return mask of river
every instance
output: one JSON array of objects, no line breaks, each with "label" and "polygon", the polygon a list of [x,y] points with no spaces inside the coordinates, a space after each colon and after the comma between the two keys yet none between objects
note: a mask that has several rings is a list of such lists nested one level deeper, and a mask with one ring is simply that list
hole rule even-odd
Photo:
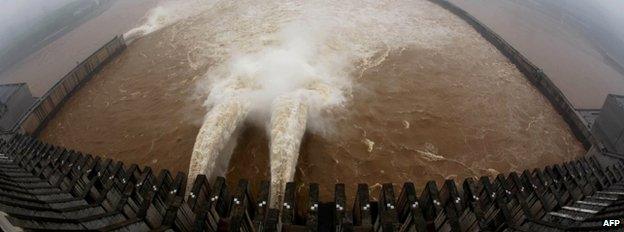
[{"label": "river", "polygon": [[35,97],[40,97],[66,74],[74,68],[78,63],[85,59],[107,42],[116,36],[124,33],[135,26],[148,10],[155,6],[157,0],[143,0],[123,1],[115,0],[110,7],[100,14],[92,18],[48,44],[41,49],[29,55],[24,59],[15,65],[0,73],[0,84],[26,82],[28,86]]},{"label": "river", "polygon": [[511,0],[495,1],[473,0],[452,0],[452,1],[491,28],[530,60],[544,70],[577,109],[600,109],[605,99],[607,94],[624,94],[624,50],[622,46],[624,35],[621,24],[622,20],[621,12],[624,8],[620,2],[607,0],[589,1],[576,0],[568,1],[556,1],[542,0],[520,1]]},{"label": "river", "polygon": [[[276,127],[272,119],[277,100],[285,96],[304,96],[301,100],[306,106],[307,119],[285,124],[303,128],[306,132],[299,141],[297,127],[282,136],[302,146],[292,146],[283,154],[300,154],[292,177],[300,183],[318,182],[321,187],[322,198],[329,199],[335,183],[346,183],[350,195],[358,182],[369,183],[375,191],[381,183],[413,181],[419,186],[432,179],[438,181],[524,170],[572,159],[585,152],[561,117],[548,102],[505,57],[461,19],[432,3],[420,1],[376,1],[294,2],[272,1],[260,5],[249,2],[210,1],[185,9],[170,5],[158,8],[144,22],[164,22],[162,30],[149,23],[140,30],[153,32],[134,40],[122,54],[107,66],[70,99],[43,131],[40,138],[55,144],[124,161],[184,172],[188,170],[197,136],[206,114],[235,98],[248,105],[237,109],[236,117],[246,117],[245,121],[212,122],[211,128],[226,132],[227,137],[215,140],[230,159],[224,173],[233,185],[238,178],[248,178],[255,187],[259,181],[270,177],[269,159]],[[228,151],[224,143],[232,140],[234,145]],[[172,16],[178,17],[174,23],[166,19]]]}]

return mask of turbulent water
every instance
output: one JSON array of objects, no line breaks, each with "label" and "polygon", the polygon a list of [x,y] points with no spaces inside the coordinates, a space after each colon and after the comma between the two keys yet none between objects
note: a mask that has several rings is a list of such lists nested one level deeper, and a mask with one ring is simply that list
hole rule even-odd
[{"label": "turbulent water", "polygon": [[244,121],[248,111],[248,105],[237,98],[233,98],[214,106],[207,115],[197,137],[194,147],[188,174],[191,180],[188,184],[191,186],[194,179],[198,174],[203,174],[207,176],[211,182],[218,176],[223,176],[228,166],[230,159],[228,150],[233,149],[235,139],[232,138],[236,131]]},{"label": "turbulent water", "polygon": [[[189,171],[190,181],[198,174],[208,174],[210,180],[217,175],[225,175],[225,168],[230,160],[230,151],[224,150],[235,129],[243,123],[247,111],[236,104],[229,104],[232,98],[250,105],[251,115],[257,122],[270,117],[270,163],[273,206],[279,205],[286,182],[293,181],[302,137],[306,129],[308,113],[315,123],[309,124],[318,132],[326,129],[319,126],[325,123],[319,115],[324,110],[340,105],[351,90],[352,73],[361,72],[378,64],[369,62],[375,57],[379,63],[384,56],[374,57],[377,53],[406,46],[421,38],[413,35],[410,28],[420,25],[410,18],[421,12],[412,4],[405,2],[337,2],[330,4],[319,1],[301,2],[273,2],[264,6],[243,5],[239,2],[220,2],[213,4],[200,3],[170,6],[172,12],[188,12],[195,27],[203,26],[211,30],[188,31],[202,35],[217,30],[227,31],[229,35],[221,48],[209,47],[224,54],[216,57],[203,53],[190,58],[200,63],[207,58],[222,58],[223,62],[207,72],[205,85],[201,86],[207,93],[206,105],[210,110],[196,141]],[[131,38],[153,32],[160,27],[178,19],[180,15],[167,12],[167,8],[155,8],[146,24],[130,31],[126,36]],[[214,18],[204,18],[222,9],[230,10],[219,15],[235,17],[225,24],[213,24]],[[196,44],[208,43],[213,45],[215,41],[198,36],[198,40],[189,40]],[[431,29],[430,33],[452,34],[451,32]],[[440,40],[432,41],[423,40],[421,44],[434,45]],[[238,28],[252,22],[255,27]],[[223,112],[240,112],[229,115]]]},{"label": "turbulent water", "polygon": [[71,99],[44,131],[42,137],[57,144],[135,162],[189,172],[190,177],[200,173],[212,178],[223,174],[231,179],[248,178],[254,183],[271,177],[273,206],[278,206],[286,181],[319,182],[323,194],[332,193],[333,183],[346,182],[350,193],[358,182],[370,183],[373,191],[379,186],[374,183],[412,181],[421,184],[430,179],[458,178],[524,169],[573,158],[583,152],[564,122],[547,101],[499,52],[459,18],[427,1],[268,1],[258,4],[254,1],[187,1],[183,4],[168,3],[156,8],[146,16],[145,23],[125,34],[134,41],[118,60],[108,66]]},{"label": "turbulent water", "polygon": [[286,183],[294,180],[297,162],[302,138],[306,128],[306,124],[308,109],[308,105],[301,100],[301,96],[286,96],[279,97],[275,100],[272,112],[270,131],[270,139],[271,137],[270,150],[271,190],[271,206],[278,207],[281,199],[283,199]]}]

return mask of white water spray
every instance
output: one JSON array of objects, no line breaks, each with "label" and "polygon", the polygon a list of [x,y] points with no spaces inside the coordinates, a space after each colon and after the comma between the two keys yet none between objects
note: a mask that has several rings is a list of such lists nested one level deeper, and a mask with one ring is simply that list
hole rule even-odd
[{"label": "white water spray", "polygon": [[271,190],[271,207],[277,208],[281,205],[284,194],[286,183],[294,179],[301,141],[306,128],[306,124],[308,108],[307,104],[301,100],[299,96],[287,96],[279,96],[275,101],[273,107],[270,125],[270,135],[271,139],[270,150]]},{"label": "white water spray", "polygon": [[[147,12],[142,24],[130,30],[123,35],[126,42],[129,43],[136,39],[159,30],[176,22],[200,13],[203,8],[210,5],[209,1],[201,0],[186,0],[184,1],[179,1],[165,2],[160,4],[156,7]],[[201,5],[205,7],[197,8]]]},{"label": "white water spray", "polygon": [[[261,119],[270,118],[270,123],[266,123],[271,139],[270,149],[272,189],[272,206],[278,206],[282,200],[285,183],[293,180],[302,136],[308,128],[313,134],[326,130],[321,113],[328,109],[341,106],[350,95],[353,80],[364,70],[379,64],[383,61],[390,50],[413,46],[427,49],[453,42],[454,36],[453,31],[439,25],[436,18],[427,11],[429,2],[423,1],[394,0],[288,1],[265,1],[261,4],[252,0],[230,1],[218,1],[208,4],[198,0],[199,4],[190,4],[197,14],[171,28],[170,34],[171,42],[192,49],[187,53],[191,68],[206,65],[210,67],[203,80],[199,82],[198,93],[206,98],[206,106],[212,106],[197,138],[189,171],[189,182],[193,181],[196,174],[204,173],[212,176],[222,174],[230,155],[227,145],[236,131],[246,118]],[[173,23],[167,20],[152,20],[156,26],[151,26],[149,20],[147,24],[127,34],[141,36]]]},{"label": "white water spray", "polygon": [[204,174],[210,181],[214,180],[217,176],[223,176],[227,169],[230,160],[231,152],[226,151],[229,144],[235,143],[232,136],[245,119],[248,112],[248,105],[240,99],[236,98],[232,98],[215,106],[209,111],[199,132],[193,150],[188,176],[192,177],[187,184],[187,189],[191,190],[193,182],[197,175]]}]

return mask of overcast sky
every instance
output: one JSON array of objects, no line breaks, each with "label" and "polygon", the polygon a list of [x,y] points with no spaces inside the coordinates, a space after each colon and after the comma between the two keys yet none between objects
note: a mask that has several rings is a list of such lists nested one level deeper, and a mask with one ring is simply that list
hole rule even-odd
[{"label": "overcast sky", "polygon": [[17,33],[26,29],[46,13],[58,8],[63,5],[75,0],[0,0],[0,48],[6,42],[7,36],[13,33]]},{"label": "overcast sky", "polygon": [[[67,3],[79,0],[0,0],[0,48],[4,47],[7,41],[9,35],[22,32],[27,29],[40,18],[47,13],[52,11]],[[592,4],[592,6],[580,8],[597,12],[576,12],[586,14],[587,13],[594,17],[600,17],[597,21],[605,25],[600,25],[621,39],[624,39],[624,0],[577,0],[572,2],[579,4]],[[555,4],[559,2],[562,4],[571,3],[566,0],[548,0]],[[499,0],[491,0],[494,1],[501,1]]]},{"label": "overcast sky", "polygon": [[[599,0],[598,3],[605,11],[606,20],[611,24],[610,27],[620,38],[624,39],[624,0]],[[587,2],[593,2],[592,0]]]}]

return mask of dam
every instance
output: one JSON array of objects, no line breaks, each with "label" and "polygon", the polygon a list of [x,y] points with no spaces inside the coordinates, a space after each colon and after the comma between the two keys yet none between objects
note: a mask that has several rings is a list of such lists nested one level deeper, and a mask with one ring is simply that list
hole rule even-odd
[{"label": "dam", "polygon": [[[401,174],[385,179],[405,184],[358,183],[358,176],[383,175],[398,166],[370,168],[362,173],[344,173],[336,176],[353,176],[328,188],[327,173],[309,173],[307,168],[296,170],[300,179],[293,183],[297,162],[320,164],[309,155],[297,161],[300,145],[302,154],[322,150],[305,148],[311,146],[305,139],[325,139],[316,135],[304,134],[305,129],[315,130],[318,117],[324,116],[315,103],[334,104],[342,99],[334,87],[345,84],[311,75],[311,81],[304,84],[305,88],[294,91],[288,86],[276,90],[281,94],[267,99],[255,92],[259,84],[248,78],[250,73],[265,73],[261,83],[275,81],[273,70],[254,69],[256,64],[299,65],[297,56],[285,61],[263,53],[252,54],[232,64],[246,69],[232,75],[234,81],[217,82],[204,103],[210,106],[199,132],[193,153],[188,174],[118,162],[116,157],[93,156],[47,143],[56,129],[44,128],[45,124],[59,125],[58,119],[51,119],[49,115],[68,114],[57,110],[58,105],[79,103],[71,99],[87,96],[76,89],[91,87],[83,84],[100,74],[113,71],[103,66],[114,59],[128,59],[124,37],[114,38],[101,52],[79,65],[75,72],[59,84],[64,90],[40,99],[29,115],[31,119],[22,121],[14,134],[6,134],[0,149],[1,170],[3,180],[0,225],[3,230],[87,230],[244,231],[474,231],[493,230],[526,231],[602,230],[602,219],[621,217],[624,174],[620,145],[622,141],[618,136],[624,129],[618,119],[621,96],[609,94],[607,101],[591,126],[543,72],[486,26],[448,1],[431,1],[462,19],[491,44],[514,69],[503,66],[498,74],[515,71],[525,77],[518,85],[534,87],[542,97],[535,101],[555,109],[540,113],[562,117],[561,121],[539,118],[532,123],[560,123],[570,130],[556,133],[564,136],[564,145],[551,147],[554,153],[563,155],[565,161],[549,161],[521,167],[500,169],[504,174],[484,167],[479,170],[456,157],[446,157],[431,142],[422,148],[399,147],[404,150],[412,149],[427,161],[465,168],[467,173],[456,176],[447,176],[440,172],[432,181],[428,175]],[[259,178],[240,179],[227,164],[244,158],[239,156],[254,154],[240,147],[256,149],[269,144],[270,174],[261,174]],[[375,137],[375,131],[363,130],[363,154],[381,149],[392,154],[394,150]],[[268,138],[258,126],[240,122],[250,116],[268,121]],[[419,122],[399,120],[398,128],[406,129],[417,126]],[[393,71],[371,66],[372,72],[360,77]],[[249,139],[234,145],[228,140],[236,136]],[[271,109],[268,115],[259,113],[258,105]],[[276,173],[286,176],[283,182],[275,183]],[[275,54],[289,55],[291,51],[286,47]],[[24,134],[43,134],[44,141]],[[245,97],[256,98],[252,105],[245,104]],[[467,82],[459,84],[458,90],[470,87]],[[391,163],[406,160],[398,154]],[[153,140],[150,146],[140,148],[152,151],[155,145]],[[137,96],[146,98],[147,92],[138,92]],[[547,127],[543,136],[557,127]],[[75,81],[68,88],[65,84],[66,80]],[[562,143],[544,138],[546,143]],[[384,93],[391,97],[394,89]],[[375,107],[375,99],[367,99]],[[286,166],[274,171],[281,163]],[[383,59],[393,60],[391,54]],[[334,158],[335,163],[346,161]],[[390,123],[387,130],[395,130]],[[246,168],[244,160],[239,168]],[[516,149],[510,153],[519,156]],[[238,131],[246,127],[253,130]],[[275,158],[285,159],[274,163]]]},{"label": "dam", "polygon": [[[219,138],[205,148],[220,147],[231,154],[224,155],[218,175],[226,176],[232,186],[241,178],[249,179],[254,189],[260,181],[271,178],[270,160],[273,135],[271,124],[280,97],[296,95],[307,105],[307,116],[293,176],[295,181],[319,183],[321,198],[328,199],[335,183],[370,183],[375,192],[380,190],[381,183],[410,180],[423,187],[430,178],[440,182],[447,178],[465,178],[540,167],[545,163],[556,163],[583,155],[584,146],[549,101],[514,64],[462,19],[428,1],[385,1],[358,6],[358,10],[349,10],[358,3],[352,1],[328,6],[315,2],[288,5],[275,0],[273,7],[221,2],[198,13],[193,10],[207,8],[179,6],[157,10],[134,32],[148,28],[162,28],[142,37],[135,38],[125,51],[74,94],[42,130],[39,137],[46,142],[123,161],[188,173],[192,164],[201,163],[193,155],[198,137],[213,109],[222,112],[237,112],[237,119],[210,126],[218,131],[228,127],[227,138]],[[166,27],[168,12],[187,12],[190,17]],[[225,107],[234,97],[249,103],[245,110]],[[355,185],[347,185],[346,192],[356,192]],[[217,133],[199,138],[216,138]]]}]

